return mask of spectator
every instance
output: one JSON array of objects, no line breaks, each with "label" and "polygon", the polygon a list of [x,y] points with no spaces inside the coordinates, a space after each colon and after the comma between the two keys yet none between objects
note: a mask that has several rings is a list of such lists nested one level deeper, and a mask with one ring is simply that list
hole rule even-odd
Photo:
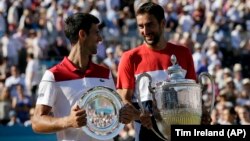
[{"label": "spectator", "polygon": [[37,91],[38,85],[40,81],[41,77],[39,63],[37,59],[34,59],[33,53],[32,55],[31,53],[27,55],[27,64],[25,74],[26,74],[25,77],[25,82],[27,91],[27,95],[29,95],[32,99],[31,98],[33,104],[34,103],[35,103],[37,96]]},{"label": "spectator", "polygon": [[30,97],[25,94],[24,88],[25,87],[19,84],[17,86],[16,84],[17,94],[18,94],[17,97],[13,98],[13,109],[15,109],[16,113],[16,115],[20,121],[22,123],[23,123],[27,120],[29,119],[29,111],[32,106],[32,102]]},{"label": "spectator", "polygon": [[20,84],[24,86],[26,86],[25,84],[25,80],[24,76],[20,74],[19,69],[17,66],[11,66],[10,73],[11,71],[11,75],[10,76],[6,78],[5,85],[6,87],[10,89],[10,93],[12,98],[17,97],[18,94],[17,93],[16,87],[19,83]]},{"label": "spectator", "polygon": [[211,115],[211,125],[218,125],[219,123],[218,122],[219,118],[219,114],[218,110],[214,108],[213,110],[212,108]]},{"label": "spectator", "polygon": [[237,106],[236,109],[237,115],[238,113],[239,120],[239,124],[242,125],[250,125],[250,114],[249,107],[245,106]]},{"label": "spectator", "polygon": [[237,120],[237,114],[234,108],[235,107],[225,107],[227,108],[223,109],[222,114],[222,118],[220,122],[218,123],[221,125],[239,125],[238,121]]},{"label": "spectator", "polygon": [[233,75],[234,81],[236,88],[238,91],[242,91],[242,78],[243,80],[242,68],[241,64],[237,63],[235,65],[234,63],[233,70]]},{"label": "spectator", "polygon": [[21,123],[19,118],[17,116],[15,111],[13,110],[12,109],[9,113],[9,116],[10,120],[7,124],[7,126],[22,126],[22,123]]},{"label": "spectator", "polygon": [[10,92],[8,88],[4,87],[2,93],[1,91],[0,100],[0,124],[6,125],[9,120],[9,112],[11,111],[12,107],[12,99],[10,95]]},{"label": "spectator", "polygon": [[7,23],[6,20],[4,16],[4,11],[2,10],[4,10],[1,6],[0,8],[0,26],[1,24],[0,29],[0,39],[6,32]]}]

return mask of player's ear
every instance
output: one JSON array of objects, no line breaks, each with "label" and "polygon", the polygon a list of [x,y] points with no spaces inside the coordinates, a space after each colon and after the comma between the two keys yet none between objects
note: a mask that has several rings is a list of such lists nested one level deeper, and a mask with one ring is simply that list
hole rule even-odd
[{"label": "player's ear", "polygon": [[163,28],[166,27],[166,21],[164,19],[161,21],[161,25]]},{"label": "player's ear", "polygon": [[78,33],[79,39],[85,39],[86,37],[86,32],[85,31],[81,29],[81,31],[80,29]]}]

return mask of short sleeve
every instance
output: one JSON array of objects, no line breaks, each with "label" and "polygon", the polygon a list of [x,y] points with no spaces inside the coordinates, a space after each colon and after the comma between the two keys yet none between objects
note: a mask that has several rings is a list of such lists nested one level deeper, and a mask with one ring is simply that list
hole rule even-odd
[{"label": "short sleeve", "polygon": [[127,54],[127,52],[125,52],[122,57],[118,67],[117,88],[120,89],[126,88],[129,89],[134,89],[135,85],[134,87],[135,81],[135,77],[133,69],[133,60],[131,56],[132,55]]},{"label": "short sleeve", "polygon": [[47,105],[53,107],[53,106],[55,102],[58,90],[58,86],[57,86],[55,81],[54,78],[53,73],[47,70],[44,74],[42,79],[39,85],[38,92],[38,96],[36,104],[40,104]]}]

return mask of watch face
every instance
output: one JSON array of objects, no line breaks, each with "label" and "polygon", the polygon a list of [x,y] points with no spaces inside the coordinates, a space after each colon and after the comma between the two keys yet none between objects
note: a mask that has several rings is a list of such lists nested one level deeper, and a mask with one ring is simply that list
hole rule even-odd
[{"label": "watch face", "polygon": [[122,101],[118,93],[115,91],[109,88],[101,86],[98,86],[88,90],[81,98],[78,102],[79,107],[85,109],[87,114],[87,125],[82,127],[82,129],[85,133],[94,138],[101,140],[106,140],[111,139],[118,135],[120,131],[124,128],[124,124],[120,123],[119,120],[119,111],[120,109],[123,105]]}]

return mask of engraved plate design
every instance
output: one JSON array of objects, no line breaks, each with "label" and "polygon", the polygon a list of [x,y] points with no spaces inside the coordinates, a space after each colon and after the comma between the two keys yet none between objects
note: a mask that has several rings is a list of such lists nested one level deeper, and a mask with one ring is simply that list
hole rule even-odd
[{"label": "engraved plate design", "polygon": [[118,135],[120,131],[124,128],[124,124],[120,123],[119,120],[119,109],[123,106],[122,101],[118,93],[117,93],[113,90],[109,88],[99,86],[91,89],[84,93],[80,100],[78,101],[78,105],[86,110],[87,116],[87,125],[82,127],[82,129],[85,133],[94,138],[100,140],[108,140],[113,138]]}]

